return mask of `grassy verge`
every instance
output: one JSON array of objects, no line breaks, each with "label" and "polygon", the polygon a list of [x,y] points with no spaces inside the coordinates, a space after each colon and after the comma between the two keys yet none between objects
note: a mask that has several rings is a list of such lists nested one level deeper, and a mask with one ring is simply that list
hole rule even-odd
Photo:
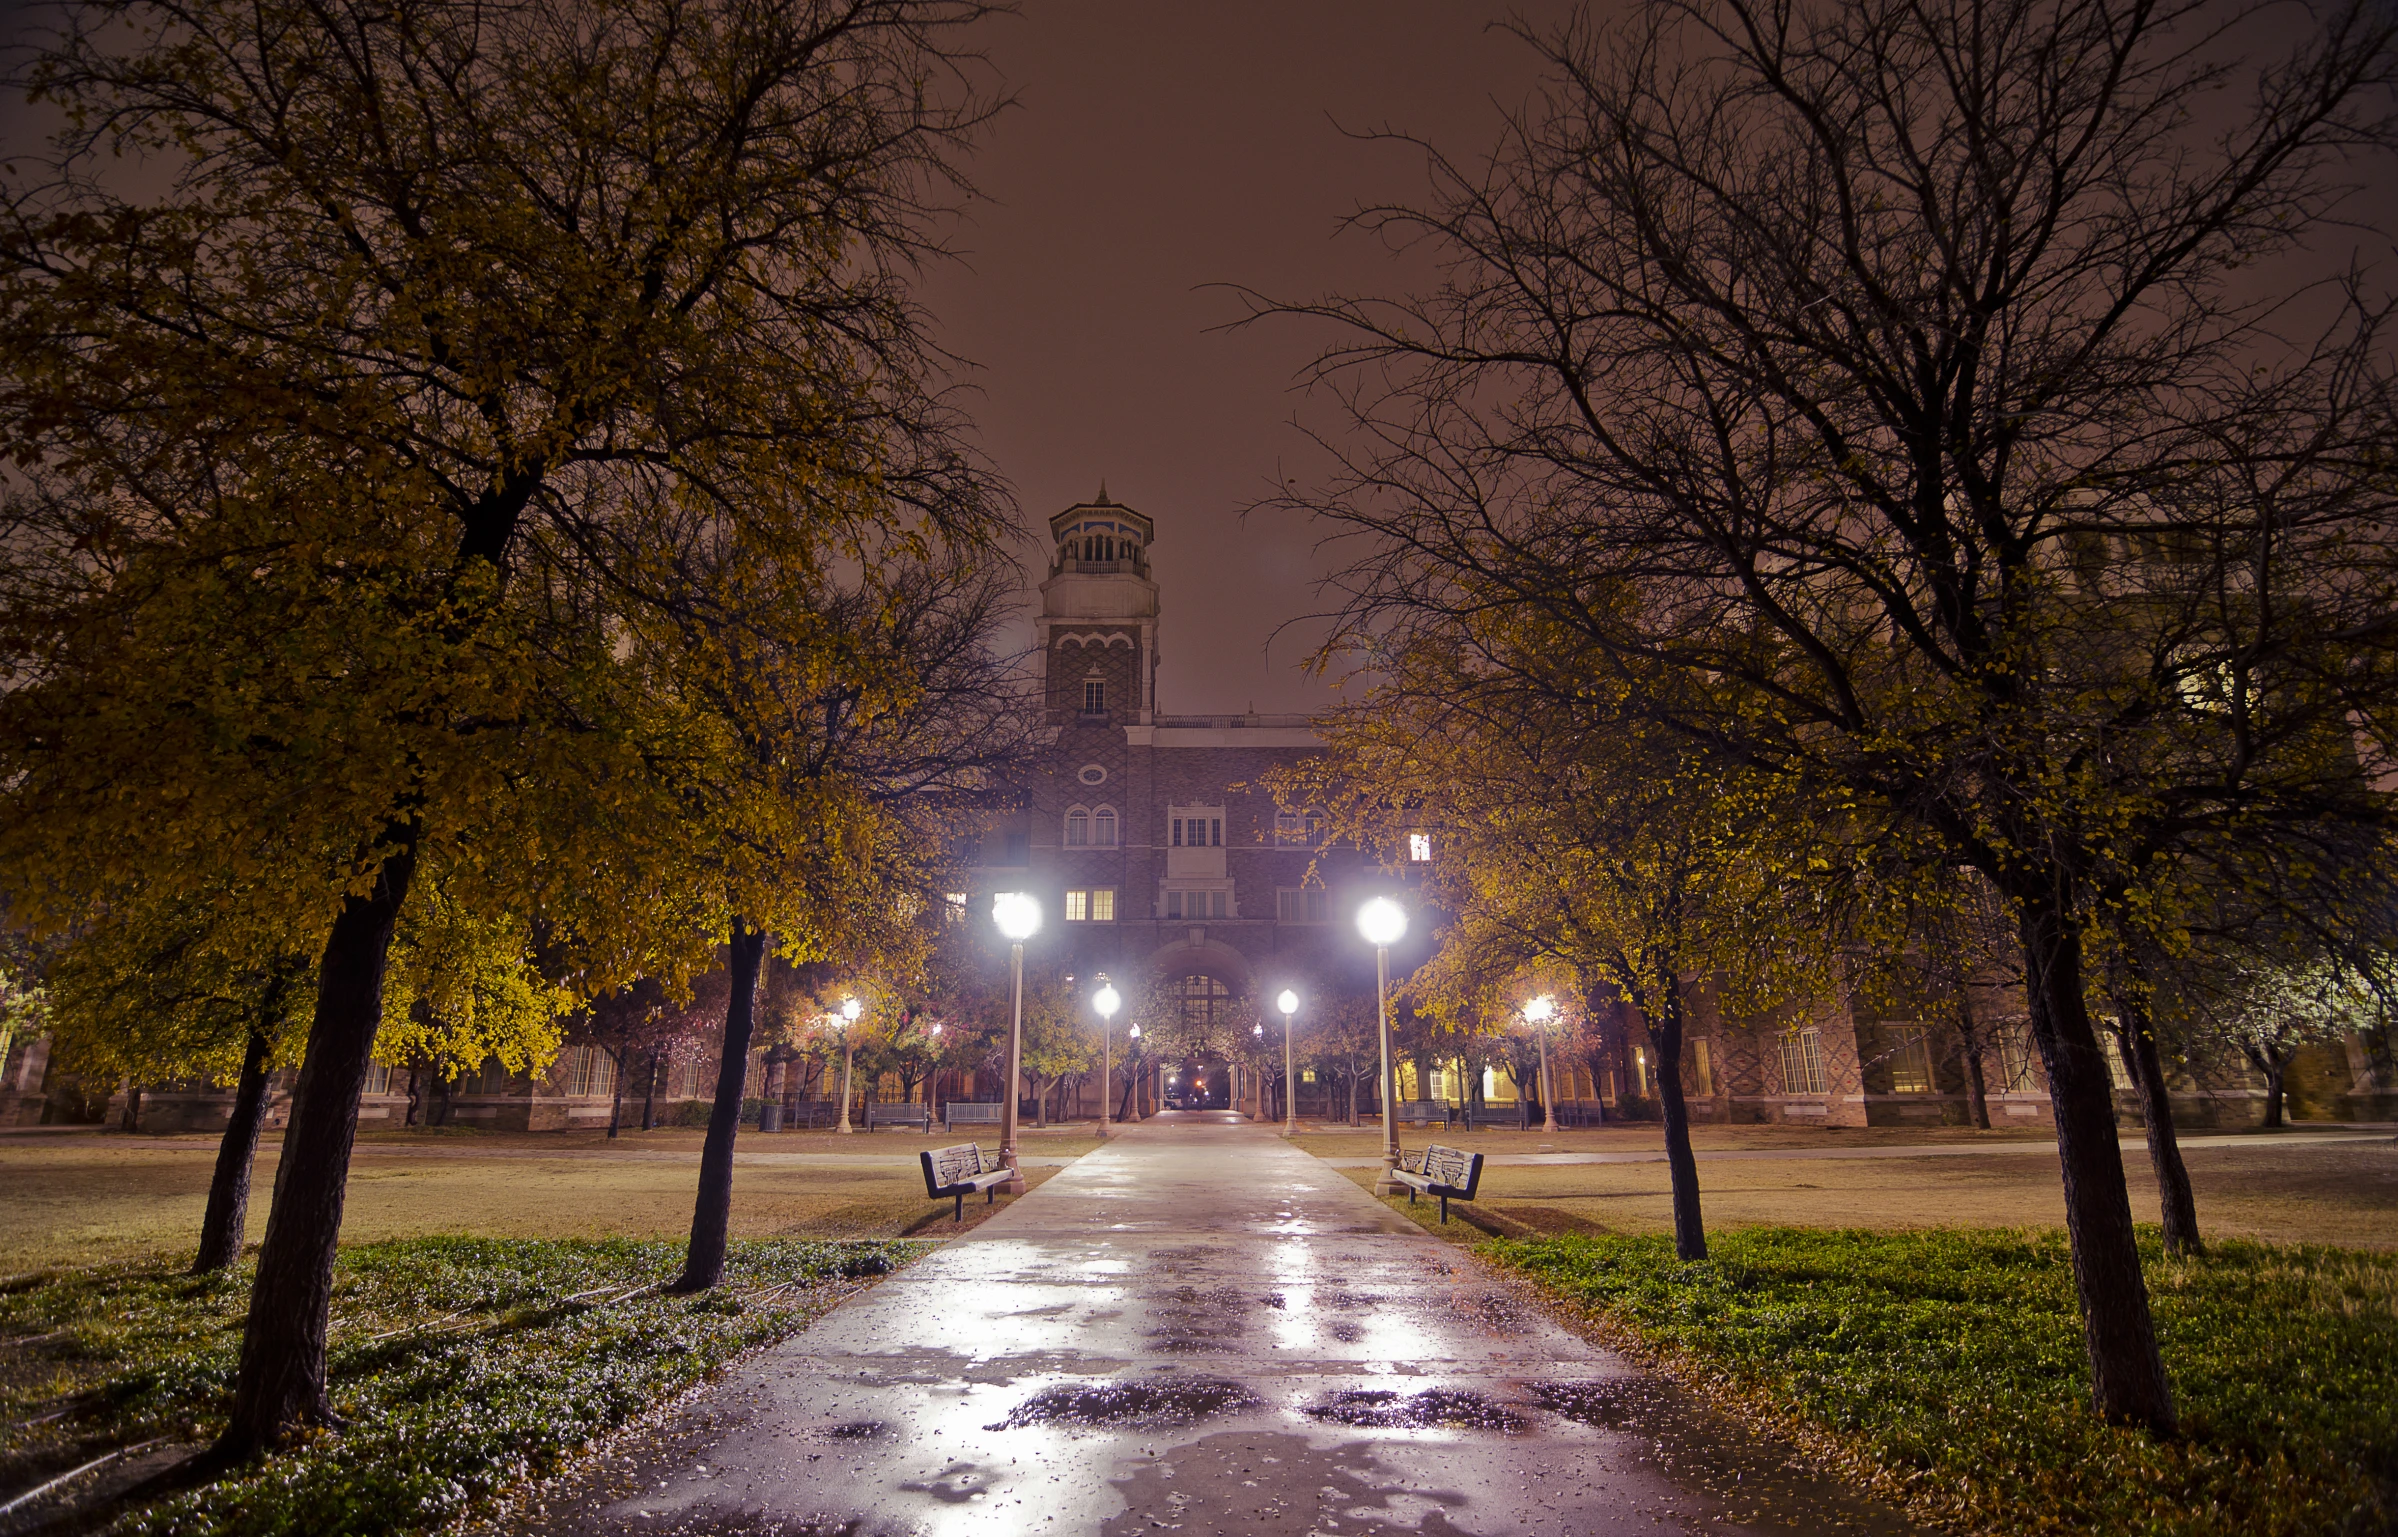
[{"label": "grassy verge", "polygon": [[1605,1333],[1715,1400],[1791,1431],[1858,1470],[1918,1515],[1974,1532],[2140,1534],[2144,1537],[2362,1537],[2398,1528],[2398,1254],[2229,1241],[2202,1261],[2168,1261],[2152,1241],[2144,1256],[2164,1355],[2184,1421],[2181,1435],[2163,1441],[2093,1420],[2065,1238],[2052,1230],[1943,1230],[1903,1233],[1752,1227],[1712,1235],[1710,1261],[1684,1266],[1662,1234],[1487,1239],[1477,1252],[1580,1309]]},{"label": "grassy verge", "polygon": [[[789,1337],[851,1289],[925,1252],[920,1244],[769,1239],[733,1243],[724,1287],[699,1299],[661,1296],[654,1289],[675,1274],[684,1246],[671,1241],[427,1238],[347,1247],[339,1257],[330,1358],[333,1400],[348,1424],[229,1477],[123,1515],[109,1531],[177,1536],[414,1533],[448,1522],[506,1486],[548,1473],[573,1451],[699,1382],[745,1351]],[[248,1267],[208,1279],[191,1279],[166,1260],[97,1267],[14,1283],[0,1298],[0,1500],[113,1448],[158,1440],[164,1452],[206,1444],[220,1425],[235,1366],[249,1283]]]}]

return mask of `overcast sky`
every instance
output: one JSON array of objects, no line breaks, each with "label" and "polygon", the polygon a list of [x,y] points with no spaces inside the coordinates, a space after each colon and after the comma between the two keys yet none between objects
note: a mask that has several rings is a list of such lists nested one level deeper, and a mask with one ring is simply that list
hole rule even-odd
[{"label": "overcast sky", "polygon": [[[1502,103],[1518,103],[1537,77],[1528,48],[1487,25],[1523,8],[1445,0],[1207,0],[1025,0],[1021,14],[988,29],[992,60],[1022,103],[998,123],[974,168],[986,194],[961,234],[965,263],[934,275],[928,295],[950,345],[978,365],[976,414],[987,453],[1014,485],[1028,526],[1100,489],[1157,519],[1155,566],[1164,605],[1158,704],[1167,713],[1310,710],[1330,696],[1299,672],[1315,628],[1266,642],[1277,625],[1317,609],[1315,530],[1241,512],[1283,473],[1306,473],[1309,448],[1292,426],[1294,375],[1322,338],[1286,322],[1224,335],[1238,302],[1205,285],[1236,282],[1289,298],[1389,285],[1403,275],[1375,240],[1335,234],[1340,216],[1366,200],[1411,195],[1424,185],[1420,159],[1397,147],[1354,142],[1344,130],[1399,127],[1461,152],[1490,145]],[[1527,13],[1544,20],[1567,9],[1550,2]]]}]

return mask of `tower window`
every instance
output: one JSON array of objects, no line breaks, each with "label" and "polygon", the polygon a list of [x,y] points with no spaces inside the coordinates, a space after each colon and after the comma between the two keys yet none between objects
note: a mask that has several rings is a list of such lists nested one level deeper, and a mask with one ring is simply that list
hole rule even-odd
[{"label": "tower window", "polygon": [[1083,847],[1090,842],[1091,819],[1088,813],[1080,808],[1068,812],[1065,823],[1065,842],[1068,847]]},{"label": "tower window", "polygon": [[1112,808],[1101,808],[1093,815],[1092,844],[1099,847],[1115,847],[1117,843],[1117,817]]},{"label": "tower window", "polygon": [[1106,685],[1103,680],[1091,679],[1084,682],[1083,689],[1082,712],[1092,714],[1104,713],[1106,709],[1105,694]]}]

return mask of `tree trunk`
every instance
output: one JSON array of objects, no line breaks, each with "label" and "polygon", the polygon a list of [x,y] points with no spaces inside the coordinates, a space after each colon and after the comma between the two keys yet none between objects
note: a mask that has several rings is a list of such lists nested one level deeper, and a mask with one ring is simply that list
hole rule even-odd
[{"label": "tree trunk", "polygon": [[380,1018],[387,951],[414,873],[416,828],[403,825],[385,835],[397,848],[386,857],[369,891],[347,897],[328,937],[320,968],[317,1006],[282,1145],[272,1207],[257,1266],[228,1424],[213,1454],[223,1461],[247,1460],[276,1445],[303,1423],[333,1419],[324,1389],[330,1295],[358,1107]]},{"label": "tree trunk", "polygon": [[119,1127],[124,1134],[139,1133],[143,1090],[140,1084],[127,1080],[126,1099]]},{"label": "tree trunk", "polygon": [[1032,1077],[1035,1127],[1045,1127],[1047,1123],[1047,1092],[1041,1087],[1039,1078]]},{"label": "tree trunk", "polygon": [[421,1069],[412,1066],[409,1073],[406,1107],[403,1124],[405,1128],[418,1126],[422,1106]]},{"label": "tree trunk", "polygon": [[648,1065],[645,1079],[642,1130],[648,1133],[656,1128],[656,1098],[660,1065],[660,1050],[653,1047],[648,1056]]},{"label": "tree trunk", "polygon": [[608,1049],[612,1068],[612,1093],[611,1114],[607,1135],[610,1140],[618,1138],[620,1130],[623,1089],[624,1064],[615,1049]]},{"label": "tree trunk", "polygon": [[736,919],[729,947],[730,988],[718,1078],[705,1142],[685,1267],[669,1291],[682,1295],[711,1288],[721,1280],[728,1231],[734,1148],[741,1119],[748,1051],[754,1028],[754,997],[767,937]]},{"label": "tree trunk", "polygon": [[1127,1071],[1124,1089],[1117,1108],[1116,1119],[1120,1122],[1125,1121],[1132,1106],[1137,1090],[1139,1076],[1137,1072]]},{"label": "tree trunk", "polygon": [[2275,1053],[2268,1051],[2254,1054],[2254,1058],[2266,1081],[2266,1102],[2262,1124],[2264,1129],[2281,1129],[2284,1125],[2283,1102],[2287,1061]]},{"label": "tree trunk", "polygon": [[2129,1064],[2141,1104],[2149,1154],[2158,1187],[2165,1246],[2169,1254],[2204,1254],[2195,1211],[2194,1194],[2178,1145],[2177,1131],[2172,1120],[2169,1093],[2154,1035],[2149,998],[2136,972],[2130,985],[2115,995],[2118,1040],[2125,1060]]},{"label": "tree trunk", "polygon": [[2036,889],[2019,899],[2019,923],[2032,1025],[2048,1077],[2058,1143],[2075,1281],[2092,1372],[2094,1405],[2102,1417],[2168,1435],[2175,1427],[2175,1414],[2154,1333],[2116,1134],[2112,1081],[2085,1004],[2082,935],[2050,893]]},{"label": "tree trunk", "polygon": [[230,1266],[238,1260],[245,1236],[247,1208],[255,1153],[261,1133],[268,1094],[271,1045],[263,1034],[253,1029],[249,1037],[229,1119],[221,1141],[212,1178],[193,1274],[204,1274]]},{"label": "tree trunk", "polygon": [[428,1126],[445,1127],[449,1124],[453,1098],[453,1080],[445,1075],[436,1079],[434,1087],[436,1102],[428,1116]]},{"label": "tree trunk", "polygon": [[1701,1210],[1699,1185],[1680,1070],[1680,1059],[1683,1031],[1682,1006],[1678,985],[1669,980],[1657,993],[1657,1009],[1652,1013],[1645,999],[1636,1000],[1646,1018],[1657,1054],[1657,1080],[1668,1162],[1677,1256],[1685,1262],[1707,1259],[1708,1251]]},{"label": "tree trunk", "polygon": [[1981,1027],[1974,1017],[1964,991],[1960,989],[1956,992],[1955,1005],[1964,1061],[1969,1117],[1972,1125],[1981,1130],[1991,1130],[1984,1062],[1987,1047]]}]

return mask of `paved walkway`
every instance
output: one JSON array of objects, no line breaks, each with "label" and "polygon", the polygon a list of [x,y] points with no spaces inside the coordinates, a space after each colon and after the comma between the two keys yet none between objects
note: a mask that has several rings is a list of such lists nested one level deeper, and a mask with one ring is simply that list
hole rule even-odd
[{"label": "paved walkway", "polygon": [[798,1338],[765,1354],[528,1516],[528,1529],[561,1534],[1110,1534],[1552,1534],[1903,1531],[1890,1517],[1793,1468],[1778,1448],[1739,1433],[1617,1357],[1567,1333],[1469,1260],[1270,1132],[1218,1115],[1172,1115],[1130,1129],[956,1242],[842,1306]]}]

